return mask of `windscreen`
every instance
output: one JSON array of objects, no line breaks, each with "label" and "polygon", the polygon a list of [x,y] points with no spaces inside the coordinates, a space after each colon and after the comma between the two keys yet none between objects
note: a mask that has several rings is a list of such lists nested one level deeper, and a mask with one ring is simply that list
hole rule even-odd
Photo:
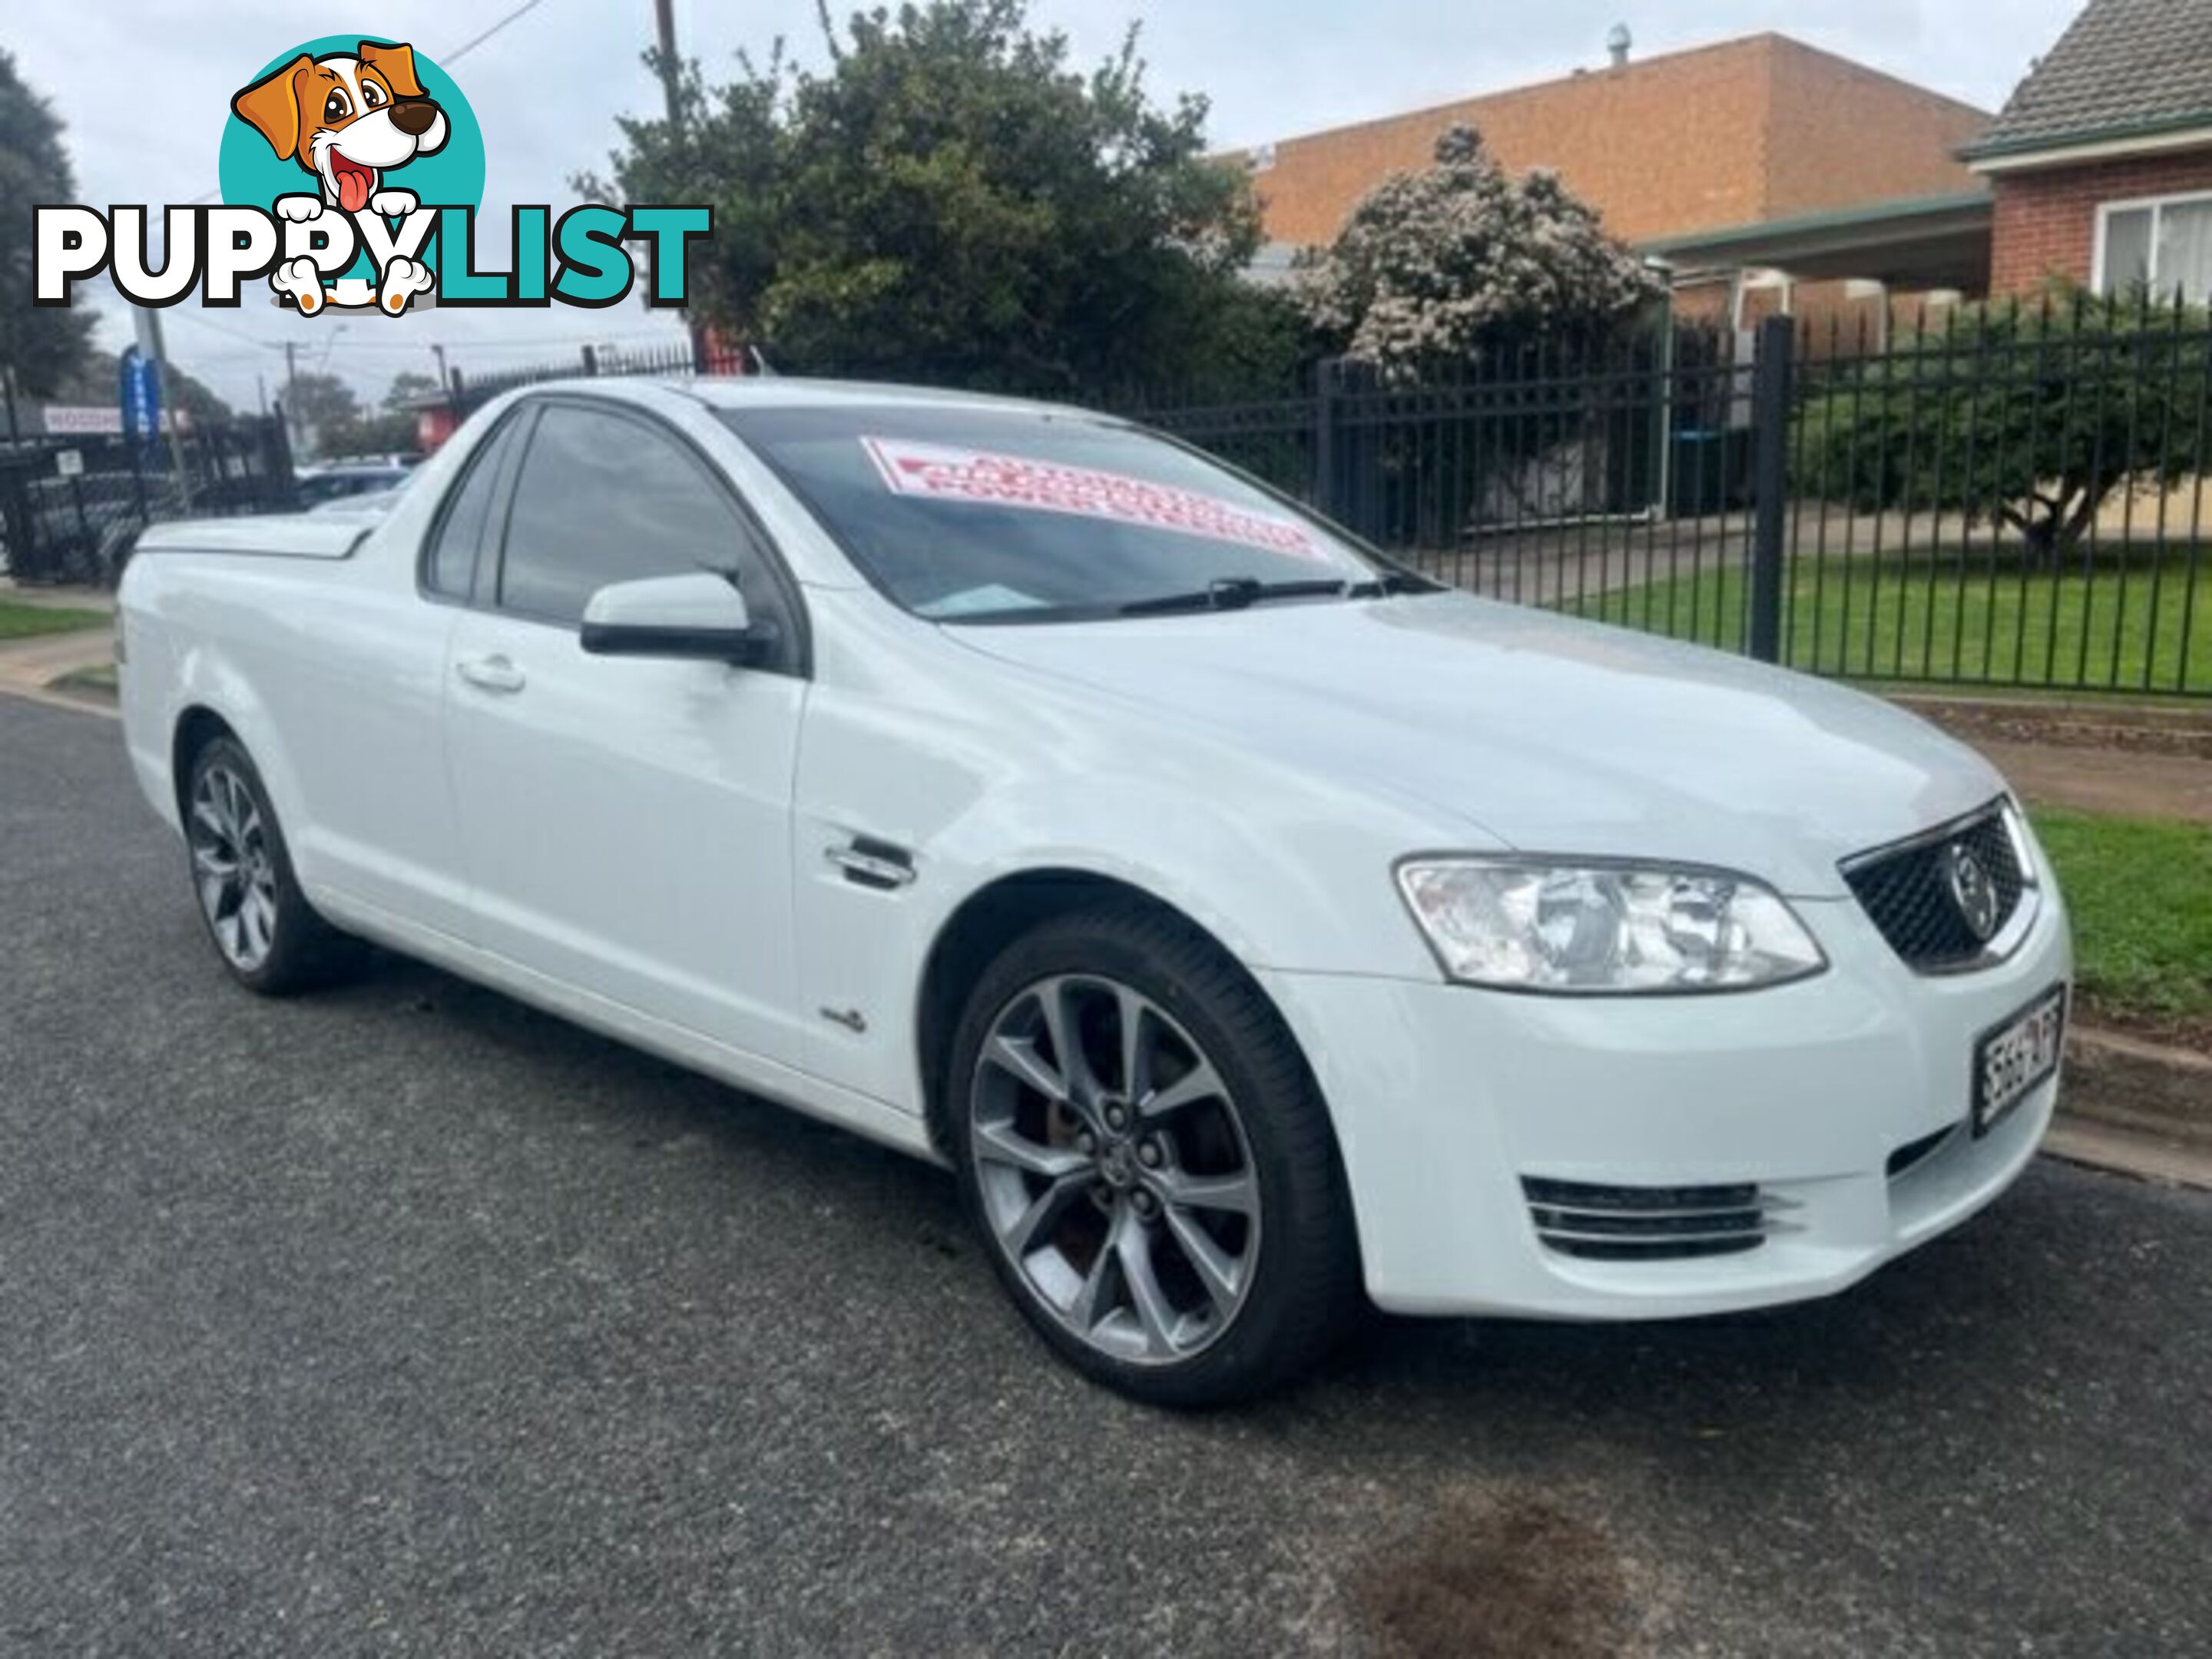
[{"label": "windscreen", "polygon": [[1374,581],[1377,570],[1322,525],[1196,454],[1143,433],[1074,413],[860,404],[831,407],[720,411],[724,419],[781,477],[875,584],[908,611],[940,622],[1043,622],[1095,617],[1223,583],[1312,584],[1316,590]]}]

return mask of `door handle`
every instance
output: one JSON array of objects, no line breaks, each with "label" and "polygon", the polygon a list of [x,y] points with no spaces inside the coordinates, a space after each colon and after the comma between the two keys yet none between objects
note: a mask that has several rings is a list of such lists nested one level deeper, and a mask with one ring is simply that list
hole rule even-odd
[{"label": "door handle", "polygon": [[502,653],[492,653],[487,655],[460,658],[455,661],[455,671],[461,678],[475,687],[489,691],[509,694],[520,691],[527,682],[523,670]]},{"label": "door handle", "polygon": [[894,890],[912,884],[917,878],[912,854],[902,848],[865,836],[854,836],[849,842],[824,848],[825,860],[842,869],[848,883],[878,890]]}]

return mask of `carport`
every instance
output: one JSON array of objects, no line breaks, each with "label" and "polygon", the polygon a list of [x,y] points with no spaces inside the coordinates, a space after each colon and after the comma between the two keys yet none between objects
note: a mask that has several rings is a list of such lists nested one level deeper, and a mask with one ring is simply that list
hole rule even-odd
[{"label": "carport", "polygon": [[[1798,284],[1835,283],[1872,285],[1853,295],[1953,293],[1973,299],[1987,294],[1990,270],[1991,198],[1984,190],[1827,210],[1668,238],[1645,244],[1638,251],[1670,267],[1676,292],[1727,283],[1727,316],[1739,329],[1746,325],[1746,295],[1763,289],[1783,288],[1783,310],[1790,310],[1789,290]],[[1878,307],[1886,335],[1888,307]]]}]

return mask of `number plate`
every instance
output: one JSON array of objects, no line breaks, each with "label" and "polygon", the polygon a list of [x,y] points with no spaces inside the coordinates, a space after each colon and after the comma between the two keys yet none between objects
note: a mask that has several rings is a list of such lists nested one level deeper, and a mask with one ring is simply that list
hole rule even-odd
[{"label": "number plate", "polygon": [[1972,1107],[1972,1133],[1982,1136],[2058,1069],[2063,1048],[2067,992],[2063,984],[2045,993],[2032,1004],[1982,1036],[1976,1048]]}]

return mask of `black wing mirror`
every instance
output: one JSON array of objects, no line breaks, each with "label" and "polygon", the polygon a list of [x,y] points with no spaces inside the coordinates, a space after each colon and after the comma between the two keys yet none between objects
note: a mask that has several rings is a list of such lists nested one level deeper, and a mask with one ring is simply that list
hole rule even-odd
[{"label": "black wing mirror", "polygon": [[592,654],[704,659],[751,666],[769,658],[779,635],[771,620],[755,620],[735,584],[721,574],[703,572],[613,583],[599,589],[590,599],[582,618],[580,641],[583,650]]}]

